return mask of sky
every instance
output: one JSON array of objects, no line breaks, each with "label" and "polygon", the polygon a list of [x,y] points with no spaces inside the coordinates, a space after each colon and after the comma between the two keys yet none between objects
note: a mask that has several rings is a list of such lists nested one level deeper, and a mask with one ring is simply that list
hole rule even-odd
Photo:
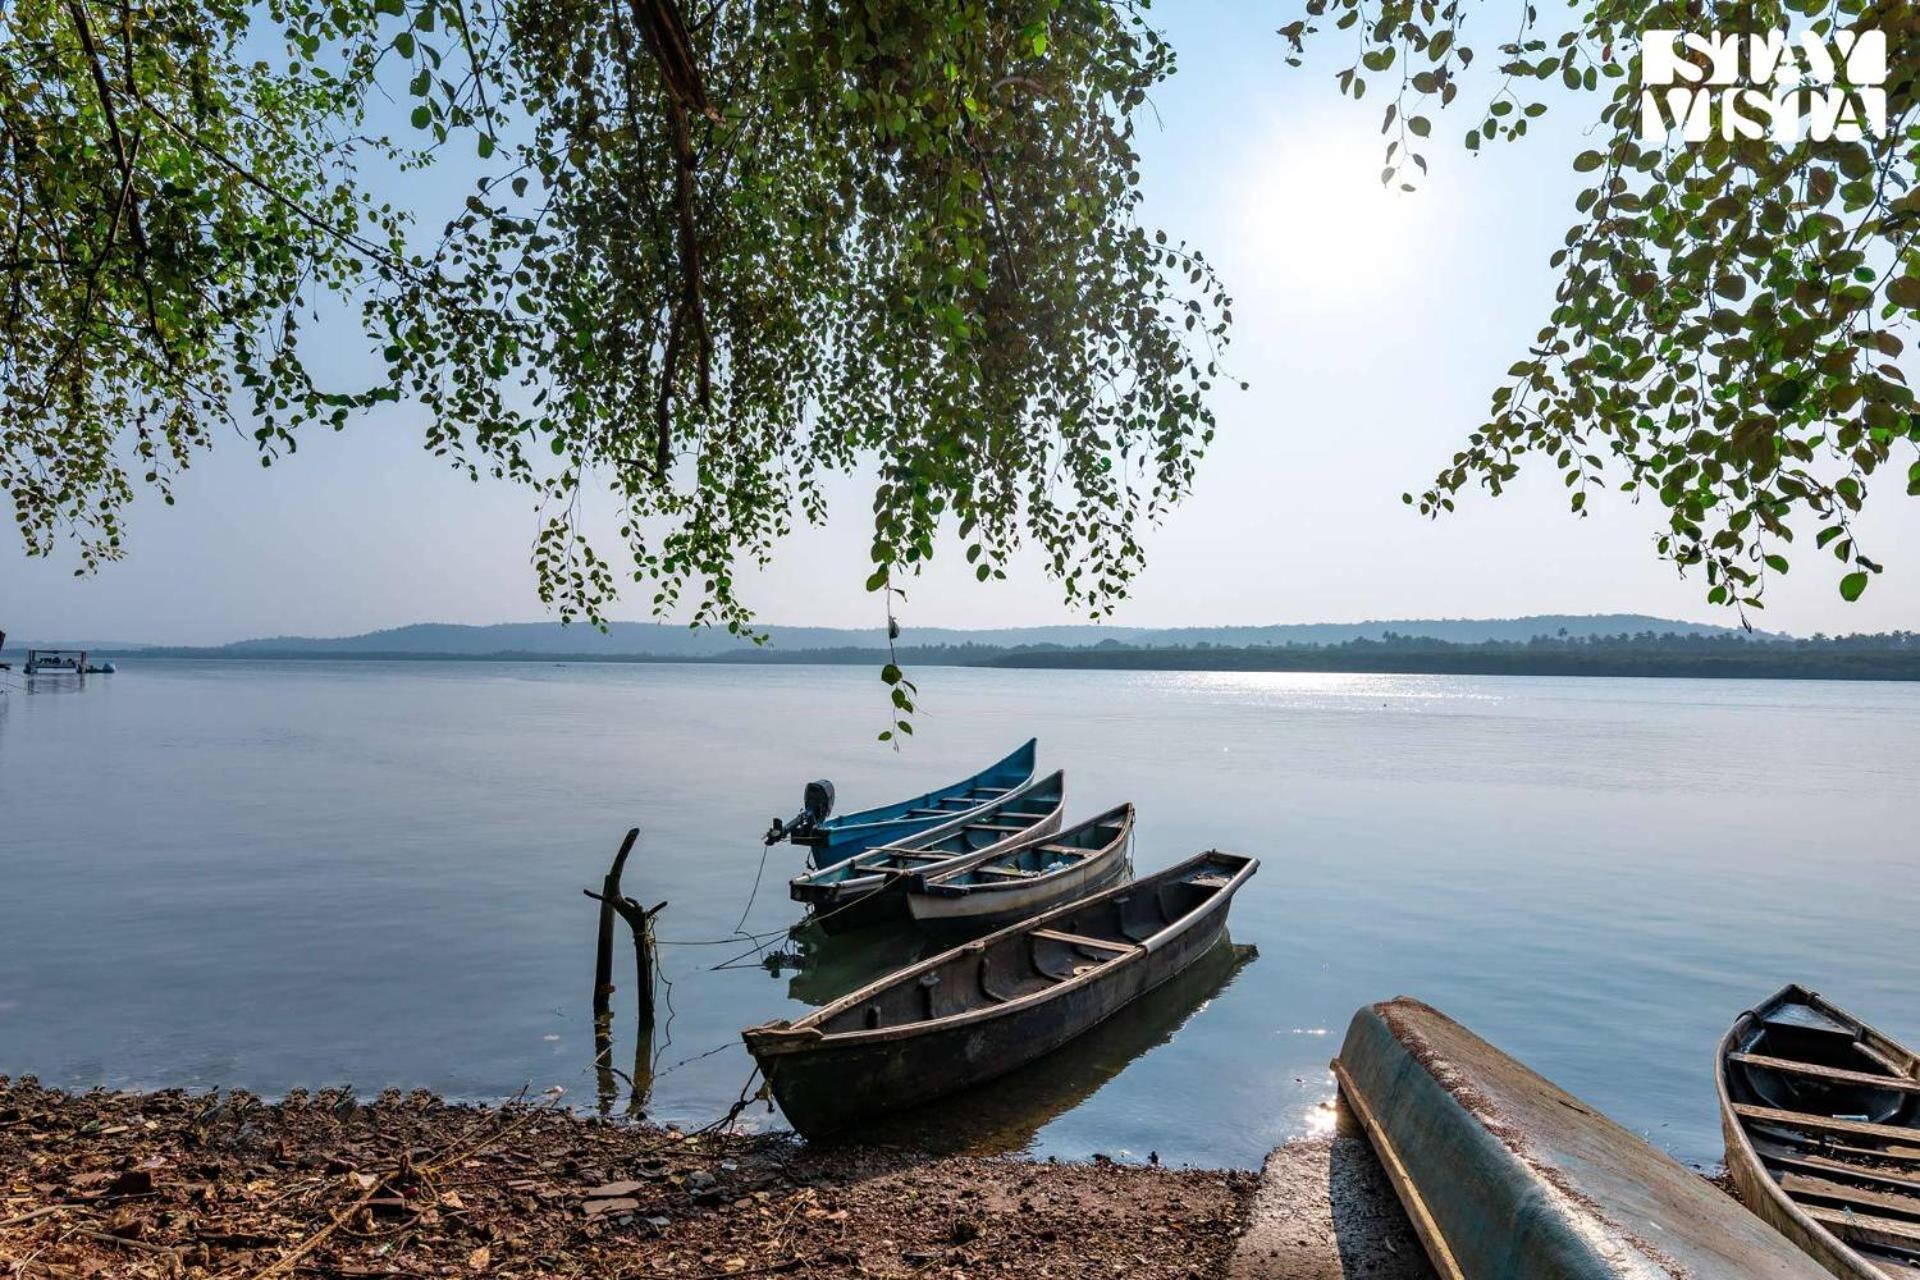
[{"label": "sky", "polygon": [[[1576,179],[1568,166],[1598,103],[1560,100],[1531,138],[1472,156],[1458,142],[1475,120],[1459,109],[1440,115],[1427,150],[1434,174],[1413,196],[1380,188],[1382,101],[1351,102],[1333,87],[1346,37],[1330,31],[1301,68],[1288,68],[1276,27],[1292,19],[1295,3],[1231,3],[1158,7],[1153,18],[1180,51],[1180,70],[1141,120],[1145,219],[1204,249],[1236,298],[1229,370],[1252,385],[1216,398],[1219,433],[1190,498],[1146,538],[1149,566],[1115,619],[1128,625],[1161,626],[1629,612],[1733,623],[1653,551],[1662,508],[1595,493],[1586,520],[1570,517],[1558,474],[1538,466],[1500,500],[1470,495],[1455,515],[1427,522],[1400,498],[1424,485],[1482,419],[1492,389],[1548,315],[1555,278],[1546,262],[1572,220]],[[344,635],[420,621],[482,623],[543,618],[528,557],[537,522],[528,494],[453,474],[421,448],[422,415],[405,405],[303,440],[295,458],[263,470],[243,435],[223,436],[177,485],[175,508],[145,500],[132,513],[129,557],[78,579],[71,554],[29,561],[16,541],[0,547],[0,627],[19,637],[196,644],[272,635]],[[1862,548],[1888,567],[1854,606],[1837,597],[1837,565],[1802,542],[1792,574],[1772,582],[1760,627],[1799,634],[1920,628],[1920,509],[1889,469],[1858,526]],[[879,598],[866,593],[870,476],[835,485],[829,523],[789,537],[769,571],[746,576],[745,596],[765,623],[869,627],[883,619]],[[1015,626],[1081,621],[1034,565],[1020,564],[1006,582],[979,584],[949,543],[899,611],[904,626]],[[643,618],[650,593],[633,589],[611,616]]]}]

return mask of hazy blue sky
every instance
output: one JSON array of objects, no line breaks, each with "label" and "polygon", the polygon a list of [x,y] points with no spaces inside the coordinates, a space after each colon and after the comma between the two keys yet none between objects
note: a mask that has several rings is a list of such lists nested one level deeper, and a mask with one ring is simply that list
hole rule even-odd
[{"label": "hazy blue sky", "polygon": [[[1146,625],[1631,611],[1713,619],[1698,577],[1682,581],[1651,552],[1661,510],[1598,494],[1585,521],[1569,517],[1558,476],[1541,469],[1500,501],[1478,500],[1436,525],[1403,506],[1479,420],[1491,389],[1547,315],[1553,280],[1545,261],[1569,223],[1575,183],[1568,166],[1592,100],[1549,115],[1540,136],[1475,159],[1457,146],[1470,117],[1441,118],[1429,151],[1435,174],[1424,192],[1406,197],[1379,188],[1381,102],[1351,103],[1333,90],[1335,34],[1302,69],[1286,68],[1275,27],[1291,19],[1292,4],[1169,5],[1156,17],[1181,52],[1181,70],[1142,123],[1149,218],[1206,249],[1236,295],[1232,369],[1253,386],[1217,400],[1221,431],[1192,498],[1149,539],[1153,562],[1120,620]],[[179,484],[177,508],[146,502],[134,513],[132,555],[91,579],[73,579],[71,559],[29,563],[12,541],[0,553],[0,626],[20,636],[201,642],[270,634],[342,634],[416,621],[487,622],[541,617],[527,554],[536,523],[528,497],[506,486],[474,485],[444,469],[419,448],[419,413],[402,406],[336,434],[313,434],[292,461],[263,472],[245,438],[229,436]],[[1799,632],[1920,627],[1920,509],[1889,470],[1861,527],[1863,548],[1890,566],[1857,606],[1839,602],[1831,569],[1806,542],[1759,624]],[[796,534],[749,594],[767,622],[865,626],[880,619],[878,600],[864,593],[868,496],[857,481],[842,487],[830,526]],[[953,555],[912,590],[905,625],[1012,625],[1075,620],[1037,570],[981,587]],[[646,595],[614,613],[641,618]]]}]

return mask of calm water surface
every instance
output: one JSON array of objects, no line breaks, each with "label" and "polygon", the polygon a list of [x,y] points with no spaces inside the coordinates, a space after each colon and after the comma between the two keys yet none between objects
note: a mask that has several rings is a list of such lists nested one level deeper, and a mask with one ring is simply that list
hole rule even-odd
[{"label": "calm water surface", "polygon": [[[1920,883],[1914,845],[1920,687],[1893,684],[923,670],[921,731],[903,754],[874,743],[887,711],[872,670],[536,664],[131,662],[118,674],[0,696],[0,1070],[71,1086],[424,1087],[471,1099],[560,1084],[580,1106],[596,1102],[589,1002],[596,885],[625,827],[643,828],[627,889],[666,908],[660,934],[686,944],[733,936],[754,885],[767,819],[794,812],[805,780],[829,776],[850,809],[958,777],[1037,733],[1044,768],[1067,768],[1070,820],[1127,799],[1140,806],[1137,867],[1149,870],[1211,845],[1257,853],[1264,866],[1232,908],[1233,953],[1071,1052],[973,1099],[957,1142],[1081,1158],[1093,1152],[1251,1166],[1277,1141],[1311,1127],[1332,1089],[1326,1065],[1357,1005],[1404,992],[1423,997],[1686,1161],[1712,1164],[1721,1151],[1709,1069],[1714,1040],[1735,1014],[1789,979],[1807,982],[1909,1042],[1920,1041]],[[671,1017],[651,1046],[635,1046],[625,980],[614,1057],[632,1075],[637,1047],[655,1066],[647,1109],[657,1118],[704,1123],[737,1097],[752,1067],[736,1037],[744,1024],[797,1014],[874,970],[913,957],[914,939],[891,935],[835,950],[773,938],[806,967],[769,969],[745,942],[668,947]],[[743,929],[773,932],[798,918],[784,887],[803,855],[773,848]]]}]

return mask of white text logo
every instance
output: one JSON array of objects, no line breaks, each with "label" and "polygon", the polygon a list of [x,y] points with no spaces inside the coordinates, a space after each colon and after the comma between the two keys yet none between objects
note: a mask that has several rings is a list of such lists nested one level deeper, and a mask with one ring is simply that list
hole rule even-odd
[{"label": "white text logo", "polygon": [[1716,135],[1730,141],[1767,138],[1790,145],[1804,135],[1813,141],[1859,141],[1864,134],[1886,134],[1886,39],[1880,30],[1837,32],[1829,42],[1809,32],[1792,41],[1780,31],[1751,35],[1652,30],[1645,33],[1641,53],[1641,138],[1656,143],[1678,128],[1687,143],[1703,142]]}]

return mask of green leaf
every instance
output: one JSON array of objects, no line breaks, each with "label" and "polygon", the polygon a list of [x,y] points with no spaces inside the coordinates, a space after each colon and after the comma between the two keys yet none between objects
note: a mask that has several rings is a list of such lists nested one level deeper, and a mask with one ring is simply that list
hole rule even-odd
[{"label": "green leaf", "polygon": [[1780,381],[1769,388],[1766,393],[1765,402],[1769,408],[1776,412],[1784,412],[1799,402],[1805,391],[1805,385],[1797,379],[1788,378]]},{"label": "green leaf", "polygon": [[1604,163],[1604,158],[1599,152],[1590,150],[1580,153],[1573,162],[1573,170],[1578,173],[1586,173],[1599,169]]},{"label": "green leaf", "polygon": [[1849,602],[1858,600],[1866,588],[1869,576],[1866,572],[1856,571],[1843,576],[1838,589],[1843,599]]}]

